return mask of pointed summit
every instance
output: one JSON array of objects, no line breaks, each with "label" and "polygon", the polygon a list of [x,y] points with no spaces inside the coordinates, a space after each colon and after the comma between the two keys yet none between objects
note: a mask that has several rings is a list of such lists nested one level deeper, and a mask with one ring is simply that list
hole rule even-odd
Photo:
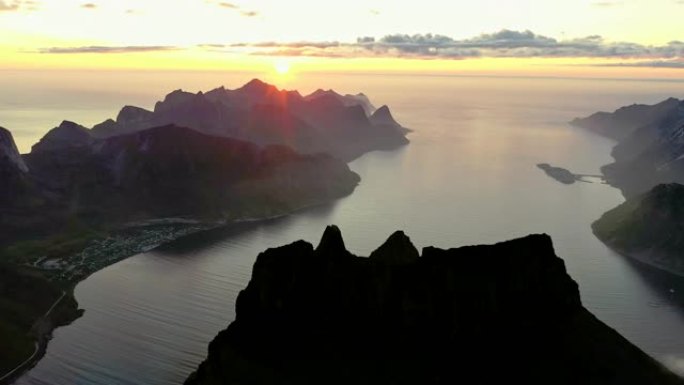
[{"label": "pointed summit", "polygon": [[393,117],[387,105],[383,105],[373,113],[373,114],[370,118],[371,122],[376,125],[383,125],[400,126]]},{"label": "pointed summit", "polygon": [[266,92],[270,90],[274,90],[278,91],[276,87],[272,85],[262,81],[260,79],[254,78],[239,89],[244,91],[251,92]]},{"label": "pointed summit", "polygon": [[349,257],[353,255],[347,251],[340,229],[336,226],[332,225],[326,227],[320,242],[315,251],[319,255],[332,259]]},{"label": "pointed summit", "polygon": [[48,151],[61,149],[71,147],[81,147],[89,145],[92,141],[92,137],[89,129],[73,122],[64,120],[59,126],[52,129],[36,144],[32,148],[32,152],[37,151]]},{"label": "pointed summit", "polygon": [[397,231],[390,236],[385,243],[378,248],[370,255],[370,259],[374,262],[390,265],[397,265],[413,263],[419,259],[419,252],[412,243],[409,237],[402,231]]}]

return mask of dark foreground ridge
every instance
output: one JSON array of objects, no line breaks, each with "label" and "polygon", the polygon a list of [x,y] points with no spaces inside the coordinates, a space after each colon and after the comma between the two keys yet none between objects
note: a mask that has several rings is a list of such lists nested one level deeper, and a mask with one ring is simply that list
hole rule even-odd
[{"label": "dark foreground ridge", "polygon": [[592,225],[593,231],[599,239],[618,252],[648,264],[684,277],[684,186],[677,184],[665,184],[657,186],[649,192],[636,197],[630,198],[624,203],[606,213]]},{"label": "dark foreground ridge", "polygon": [[206,384],[494,384],[513,383],[536,384],[680,384],[684,382],[593,316],[582,306],[577,285],[567,274],[563,261],[555,255],[550,237],[535,235],[490,246],[475,246],[444,250],[431,247],[425,248],[421,256],[405,235],[399,231],[368,258],[356,257],[346,250],[339,228],[328,227],[317,249],[303,241],[263,252],[257,258],[249,285],[239,294],[236,305],[237,319],[210,344],[208,358],[187,381],[187,385]]}]

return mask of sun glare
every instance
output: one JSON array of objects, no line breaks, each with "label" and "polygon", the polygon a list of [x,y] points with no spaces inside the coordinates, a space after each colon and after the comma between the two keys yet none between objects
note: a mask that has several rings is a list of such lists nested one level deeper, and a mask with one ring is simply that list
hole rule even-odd
[{"label": "sun glare", "polygon": [[279,60],[274,63],[274,67],[277,73],[281,75],[287,74],[289,72],[290,68],[290,63],[284,60]]}]

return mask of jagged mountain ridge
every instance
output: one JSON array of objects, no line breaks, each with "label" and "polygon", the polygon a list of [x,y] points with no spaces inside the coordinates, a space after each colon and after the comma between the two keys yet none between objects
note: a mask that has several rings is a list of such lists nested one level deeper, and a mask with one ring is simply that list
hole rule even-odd
[{"label": "jagged mountain ridge", "polygon": [[[260,145],[278,144],[289,146],[302,153],[312,153],[325,152],[344,160],[351,160],[369,151],[393,149],[409,142],[404,135],[408,132],[392,118],[386,106],[376,109],[365,95],[341,95],[331,90],[326,91],[320,90],[304,97],[297,91],[280,90],[274,86],[255,79],[240,88],[231,90],[221,87],[205,93],[201,92],[195,94],[179,90],[171,92],[150,111],[130,106],[123,107],[116,120],[108,120],[93,127],[93,135],[102,138],[162,125],[172,124],[190,127],[207,134],[250,141]],[[382,119],[374,118],[373,114],[382,109]]]},{"label": "jagged mountain ridge", "polygon": [[537,235],[489,246],[475,246],[444,250],[431,247],[425,248],[421,256],[404,233],[397,232],[368,258],[357,257],[347,251],[339,229],[329,226],[316,249],[304,241],[265,251],[257,257],[248,287],[239,294],[236,304],[236,319],[210,343],[208,357],[185,384],[391,384],[511,383],[542,384],[682,384],[681,380],[597,319],[582,306],[577,285],[567,274],[563,261],[555,255],[550,237]]}]

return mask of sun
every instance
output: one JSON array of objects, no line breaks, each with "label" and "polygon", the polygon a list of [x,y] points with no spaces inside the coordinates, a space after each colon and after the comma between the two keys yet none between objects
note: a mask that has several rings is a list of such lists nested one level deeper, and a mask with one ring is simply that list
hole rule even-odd
[{"label": "sun", "polygon": [[290,71],[290,64],[288,61],[284,60],[277,60],[274,64],[274,68],[277,73],[281,75],[285,75],[286,74]]}]

